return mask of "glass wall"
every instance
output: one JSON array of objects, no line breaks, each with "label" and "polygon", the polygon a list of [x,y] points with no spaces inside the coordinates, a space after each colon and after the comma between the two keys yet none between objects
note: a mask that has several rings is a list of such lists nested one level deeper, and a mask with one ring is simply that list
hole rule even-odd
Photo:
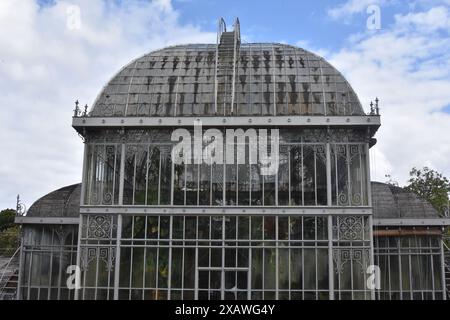
[{"label": "glass wall", "polygon": [[86,171],[85,200],[85,204],[92,205],[118,205],[119,190],[120,162],[121,144],[88,144],[86,151],[87,170]]},{"label": "glass wall", "polygon": [[[235,149],[234,164],[208,163],[195,164],[191,162],[173,163],[171,153],[173,145],[161,143],[146,143],[126,144],[124,158],[123,205],[141,205],[162,206],[166,205],[189,206],[368,206],[368,185],[365,148],[366,144],[349,143],[331,144],[327,155],[327,143],[309,143],[283,142],[279,147],[279,161],[278,172],[273,175],[263,175],[261,163],[253,163],[249,161],[249,146],[245,145],[244,163],[238,163],[237,158],[238,148]],[[121,145],[90,144],[87,149],[86,189],[84,204],[89,205],[117,205],[119,200]],[[327,189],[331,188],[332,202],[327,204]],[[327,156],[331,167],[331,176],[327,178]]]},{"label": "glass wall", "polygon": [[374,241],[375,251],[375,258],[376,264],[381,268],[381,289],[377,294],[377,299],[384,300],[442,300],[445,289],[442,284],[442,275],[441,236],[418,236],[384,237],[375,237]]},{"label": "glass wall", "polygon": [[78,226],[44,225],[23,226],[22,251],[22,266],[19,286],[20,292],[19,298],[29,300],[68,300],[74,298],[74,290],[69,290],[66,285],[67,275],[66,270],[69,265],[76,265]]},{"label": "glass wall", "polygon": [[[370,299],[370,292],[366,287],[366,269],[370,262],[370,246],[367,217],[359,216],[346,217],[316,216],[212,216],[124,215],[116,226],[116,216],[87,216],[83,218],[87,232],[83,234],[81,247],[82,275],[81,299],[113,299],[116,282],[118,299],[306,299],[330,299],[331,283],[335,299]],[[120,257],[119,261],[114,262],[116,257]],[[107,240],[107,234],[112,236]]]}]

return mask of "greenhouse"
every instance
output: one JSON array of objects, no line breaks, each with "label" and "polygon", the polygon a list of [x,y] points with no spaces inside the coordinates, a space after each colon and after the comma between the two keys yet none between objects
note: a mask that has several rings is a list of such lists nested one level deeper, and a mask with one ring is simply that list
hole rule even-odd
[{"label": "greenhouse", "polygon": [[[356,94],[341,73],[322,58],[301,48],[277,43],[241,43],[239,20],[229,31],[221,20],[216,44],[195,44],[174,46],[149,53],[133,61],[117,73],[101,91],[90,110],[81,111],[76,104],[72,125],[85,143],[82,182],[56,190],[35,202],[25,215],[18,216],[15,221],[22,226],[18,299],[107,299],[191,300],[278,299],[304,300],[387,299],[446,299],[448,294],[446,283],[447,256],[443,236],[450,221],[442,216],[427,202],[399,187],[371,181],[369,149],[376,144],[375,134],[381,125],[378,102],[365,112]],[[267,154],[276,157],[277,171],[267,175],[261,155],[253,151],[276,135],[277,145],[268,143]],[[80,286],[67,287],[68,266],[78,266]],[[193,137],[200,132],[201,139],[184,140],[183,149],[174,148],[181,139],[173,134],[178,130]],[[188,151],[201,156],[199,162],[181,157]]]}]

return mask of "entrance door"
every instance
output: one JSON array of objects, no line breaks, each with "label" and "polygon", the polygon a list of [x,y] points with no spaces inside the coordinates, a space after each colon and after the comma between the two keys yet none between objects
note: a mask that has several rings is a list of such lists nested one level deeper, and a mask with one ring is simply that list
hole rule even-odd
[{"label": "entrance door", "polygon": [[249,273],[247,268],[197,268],[197,290],[196,295],[197,299],[202,300],[245,300],[249,299]]}]

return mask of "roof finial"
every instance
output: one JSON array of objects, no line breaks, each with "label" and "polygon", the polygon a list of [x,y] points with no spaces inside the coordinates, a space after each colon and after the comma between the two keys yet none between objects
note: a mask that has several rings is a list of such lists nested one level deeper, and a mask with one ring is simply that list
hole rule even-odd
[{"label": "roof finial", "polygon": [[87,112],[88,106],[87,103],[84,108],[83,117],[86,117],[87,116]]},{"label": "roof finial", "polygon": [[26,209],[25,205],[21,202],[19,193],[17,196],[16,209],[16,213],[18,216],[22,216],[25,215],[26,211]]},{"label": "roof finial", "polygon": [[375,100],[375,105],[376,115],[379,115],[379,100],[377,96]]},{"label": "roof finial", "polygon": [[78,117],[80,112],[79,106],[79,102],[77,99],[75,102],[74,117]]},{"label": "roof finial", "polygon": [[374,115],[375,114],[373,101],[371,101],[370,104],[370,115]]}]

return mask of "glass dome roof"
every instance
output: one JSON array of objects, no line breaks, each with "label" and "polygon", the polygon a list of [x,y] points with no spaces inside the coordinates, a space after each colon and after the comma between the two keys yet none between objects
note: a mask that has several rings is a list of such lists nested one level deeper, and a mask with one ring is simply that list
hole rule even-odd
[{"label": "glass dome roof", "polygon": [[322,58],[306,50],[288,45],[271,43],[263,44],[239,44],[235,62],[220,53],[220,46],[209,44],[183,45],[170,47],[147,54],[133,61],[117,73],[104,88],[96,99],[89,116],[94,117],[130,117],[153,116],[163,117],[204,116],[243,116],[310,115],[345,116],[365,114],[357,96],[345,78],[332,66]]}]

